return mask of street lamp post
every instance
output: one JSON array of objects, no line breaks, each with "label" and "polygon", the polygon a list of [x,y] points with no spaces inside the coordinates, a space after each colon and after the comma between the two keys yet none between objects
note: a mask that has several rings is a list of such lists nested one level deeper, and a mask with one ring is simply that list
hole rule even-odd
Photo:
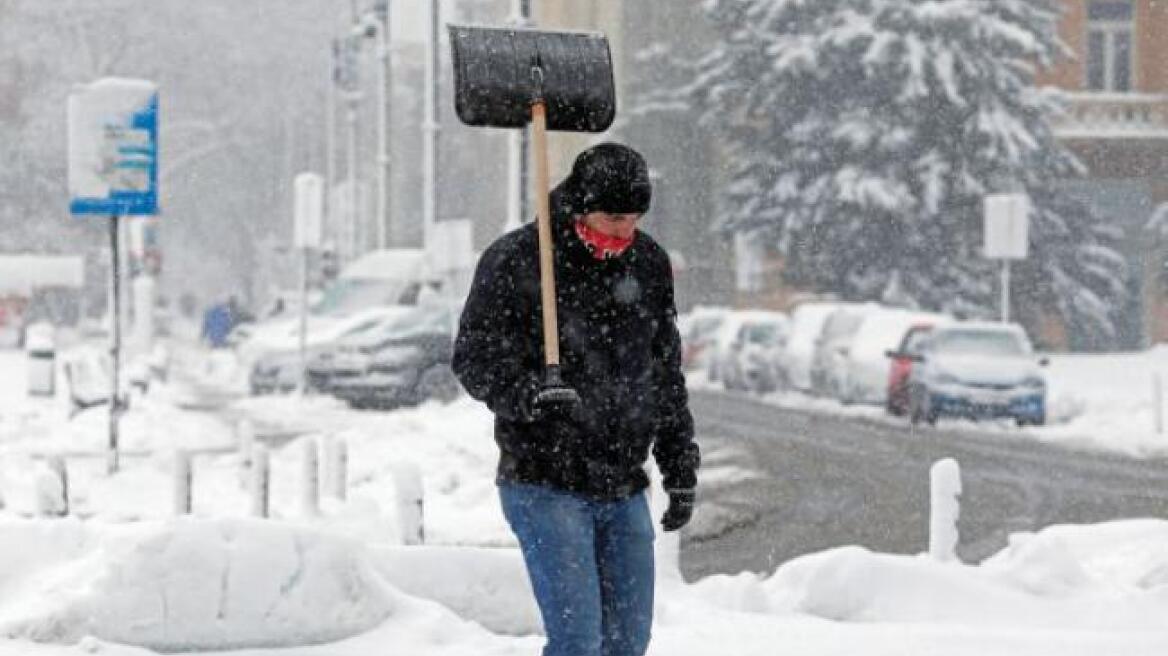
[{"label": "street lamp post", "polygon": [[392,65],[389,38],[389,11],[388,0],[379,0],[375,5],[372,12],[364,15],[354,29],[359,30],[362,36],[375,39],[375,56],[378,62],[377,123],[377,158],[376,239],[376,248],[383,249],[388,246],[388,210],[390,171],[390,158],[388,150],[389,130],[389,99],[392,76]]},{"label": "street lamp post", "polygon": [[430,11],[429,36],[426,43],[426,83],[424,105],[423,132],[425,137],[423,159],[424,174],[423,223],[423,247],[428,249],[433,247],[433,227],[438,215],[437,179],[438,175],[440,126],[438,113],[439,57],[438,42],[440,17],[438,0],[431,0]]}]

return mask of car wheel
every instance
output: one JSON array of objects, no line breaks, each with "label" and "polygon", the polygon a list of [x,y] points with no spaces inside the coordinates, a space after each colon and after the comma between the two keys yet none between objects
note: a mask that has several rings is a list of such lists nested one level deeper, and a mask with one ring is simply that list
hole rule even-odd
[{"label": "car wheel", "polygon": [[936,424],[937,418],[936,412],[929,406],[928,395],[925,391],[918,388],[909,391],[908,411],[910,422],[914,425],[920,424],[923,421],[931,426]]},{"label": "car wheel", "polygon": [[444,403],[448,403],[456,399],[460,393],[460,386],[453,373],[448,366],[440,365],[432,367],[423,373],[417,385],[418,396],[423,400],[432,398]]}]

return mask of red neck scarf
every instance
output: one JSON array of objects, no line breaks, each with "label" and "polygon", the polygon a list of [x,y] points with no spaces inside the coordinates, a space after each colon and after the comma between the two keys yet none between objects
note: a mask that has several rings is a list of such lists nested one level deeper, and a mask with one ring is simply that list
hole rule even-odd
[{"label": "red neck scarf", "polygon": [[581,220],[576,220],[575,229],[577,235],[597,260],[603,260],[618,257],[624,253],[633,242],[636,237],[624,238],[608,235],[591,228]]}]

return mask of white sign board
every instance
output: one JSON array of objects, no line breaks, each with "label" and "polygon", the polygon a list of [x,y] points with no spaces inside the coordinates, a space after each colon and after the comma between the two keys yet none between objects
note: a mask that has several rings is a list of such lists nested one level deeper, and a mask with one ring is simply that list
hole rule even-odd
[{"label": "white sign board", "polygon": [[322,226],[324,181],[320,175],[312,173],[300,173],[294,180],[295,199],[294,204],[294,247],[299,248],[319,248],[322,240]]},{"label": "white sign board", "polygon": [[69,145],[68,178],[70,210],[73,214],[126,215],[157,215],[158,145],[158,87],[149,81],[117,78],[104,78],[91,84],[75,86],[68,98],[68,133]]},{"label": "white sign board", "polygon": [[996,194],[986,196],[985,201],[984,256],[989,259],[1025,259],[1028,254],[1029,221],[1031,208],[1029,197],[1025,194]]}]

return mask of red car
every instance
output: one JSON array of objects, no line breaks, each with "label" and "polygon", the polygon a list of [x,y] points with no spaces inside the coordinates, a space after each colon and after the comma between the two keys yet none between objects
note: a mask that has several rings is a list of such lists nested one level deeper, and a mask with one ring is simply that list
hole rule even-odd
[{"label": "red car", "polygon": [[906,332],[897,349],[886,353],[891,362],[887,392],[886,410],[894,416],[902,416],[908,413],[909,405],[909,394],[908,383],[913,364],[911,357],[919,352],[919,345],[933,328],[933,324],[919,324],[913,326]]}]

